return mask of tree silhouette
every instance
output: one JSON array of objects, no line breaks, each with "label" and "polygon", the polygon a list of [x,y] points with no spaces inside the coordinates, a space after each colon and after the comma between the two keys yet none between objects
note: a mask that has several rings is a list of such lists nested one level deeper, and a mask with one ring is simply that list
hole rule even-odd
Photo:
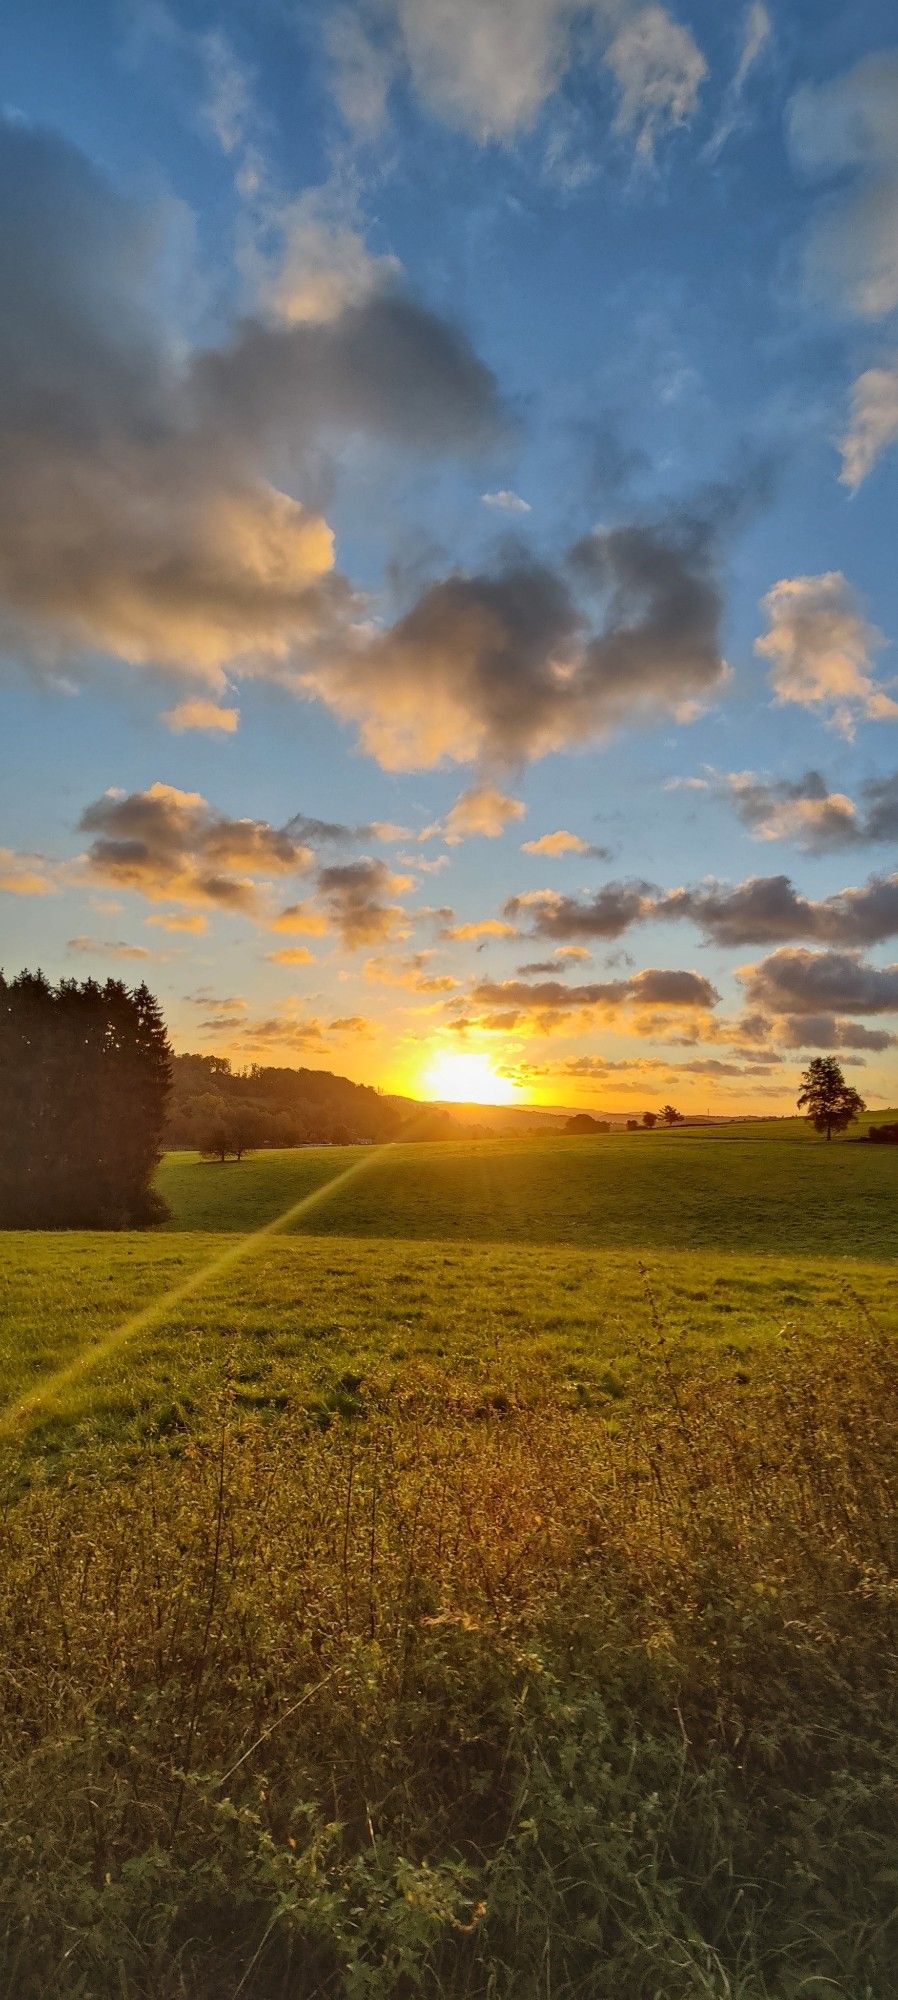
[{"label": "tree silhouette", "polygon": [[846,1084],[842,1070],[834,1056],[813,1058],[802,1077],[802,1089],[796,1101],[818,1133],[825,1133],[828,1142],[834,1131],[843,1131],[866,1107],[865,1102],[854,1088]]},{"label": "tree silhouette", "polygon": [[645,1129],[652,1130],[658,1121],[658,1114],[651,1111],[647,1111],[642,1114],[642,1124]]},{"label": "tree silhouette", "polygon": [[0,1224],[7,1226],[117,1226],[156,1219],[163,1209],[150,1184],[158,1161],[170,1076],[170,1053],[165,1026],[157,1001],[144,985],[130,991],[120,982],[64,981],[54,988],[41,973],[25,972],[9,983],[0,973]]},{"label": "tree silhouette", "polygon": [[663,1106],[659,1115],[662,1123],[669,1127],[684,1122],[683,1114],[672,1105],[668,1103]]}]

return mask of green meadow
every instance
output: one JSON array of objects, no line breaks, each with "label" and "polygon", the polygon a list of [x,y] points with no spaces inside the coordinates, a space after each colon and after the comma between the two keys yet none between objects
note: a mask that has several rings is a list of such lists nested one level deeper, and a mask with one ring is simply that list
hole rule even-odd
[{"label": "green meadow", "polygon": [[171,1220],[152,1232],[8,1232],[0,1272],[0,1611],[6,1636],[0,1669],[0,1991],[28,2000],[431,2000],[692,2000],[892,2000],[897,1949],[898,1697],[895,1678],[898,1158],[888,1147],[814,1141],[795,1121],[707,1130],[269,1152],[224,1166],[170,1153],[158,1173]]}]

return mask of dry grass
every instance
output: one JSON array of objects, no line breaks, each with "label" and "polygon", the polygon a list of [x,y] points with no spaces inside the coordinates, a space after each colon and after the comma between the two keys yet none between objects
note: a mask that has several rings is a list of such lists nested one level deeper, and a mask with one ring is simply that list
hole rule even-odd
[{"label": "dry grass", "polygon": [[238,2000],[452,1996],[619,2000],[892,1999],[896,1948],[898,1761],[895,1727],[898,1357],[871,1329],[819,1369],[817,1347],[787,1341],[768,1350],[751,1376],[679,1363],[656,1325],[654,1388],[637,1390],[613,1428],[594,1411],[521,1404],[410,1369],[393,1397],[354,1420],[249,1419],[224,1394],[201,1434],[143,1452],[74,1457],[65,1476],[21,1487],[21,1464],[10,1457],[0,1570],[3,1795],[0,1801],[0,1989],[22,2000]]}]

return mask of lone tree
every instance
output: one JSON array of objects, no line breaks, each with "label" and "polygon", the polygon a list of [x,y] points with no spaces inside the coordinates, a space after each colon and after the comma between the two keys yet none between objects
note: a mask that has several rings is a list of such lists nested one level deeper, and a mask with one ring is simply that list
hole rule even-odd
[{"label": "lone tree", "polygon": [[827,1141],[831,1140],[833,1131],[840,1132],[846,1129],[866,1107],[865,1102],[854,1088],[846,1084],[842,1070],[834,1056],[814,1057],[802,1077],[802,1089],[797,1099],[798,1105],[818,1133],[825,1133]]},{"label": "lone tree", "polygon": [[162,1011],[145,985],[129,991],[120,981],[64,981],[54,988],[41,973],[24,972],[9,982],[0,973],[0,1225],[32,1227],[124,1226],[159,1219],[166,1209],[150,1185],[158,1162],[170,1079],[170,1052]]},{"label": "lone tree", "polygon": [[684,1122],[683,1114],[670,1103],[663,1106],[659,1115],[662,1123],[668,1127]]},{"label": "lone tree", "polygon": [[647,1111],[642,1114],[642,1124],[645,1129],[652,1130],[657,1122],[657,1114],[651,1111]]}]

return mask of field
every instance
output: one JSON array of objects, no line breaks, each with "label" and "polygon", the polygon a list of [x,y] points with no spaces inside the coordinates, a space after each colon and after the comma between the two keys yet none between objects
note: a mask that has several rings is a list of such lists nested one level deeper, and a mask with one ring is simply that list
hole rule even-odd
[{"label": "field", "polygon": [[4,1489],[0,1603],[7,1640],[0,1675],[0,1993],[94,2000],[308,2000],[467,1995],[473,2000],[688,2000],[892,1999],[896,1958],[898,1760],[895,1710],[898,1159],[891,1149],[817,1142],[787,1123],[593,1139],[546,1138],[271,1153],[221,1167],[170,1154],[159,1173],[172,1221],[150,1234],[7,1234],[0,1281],[0,1444]]}]

